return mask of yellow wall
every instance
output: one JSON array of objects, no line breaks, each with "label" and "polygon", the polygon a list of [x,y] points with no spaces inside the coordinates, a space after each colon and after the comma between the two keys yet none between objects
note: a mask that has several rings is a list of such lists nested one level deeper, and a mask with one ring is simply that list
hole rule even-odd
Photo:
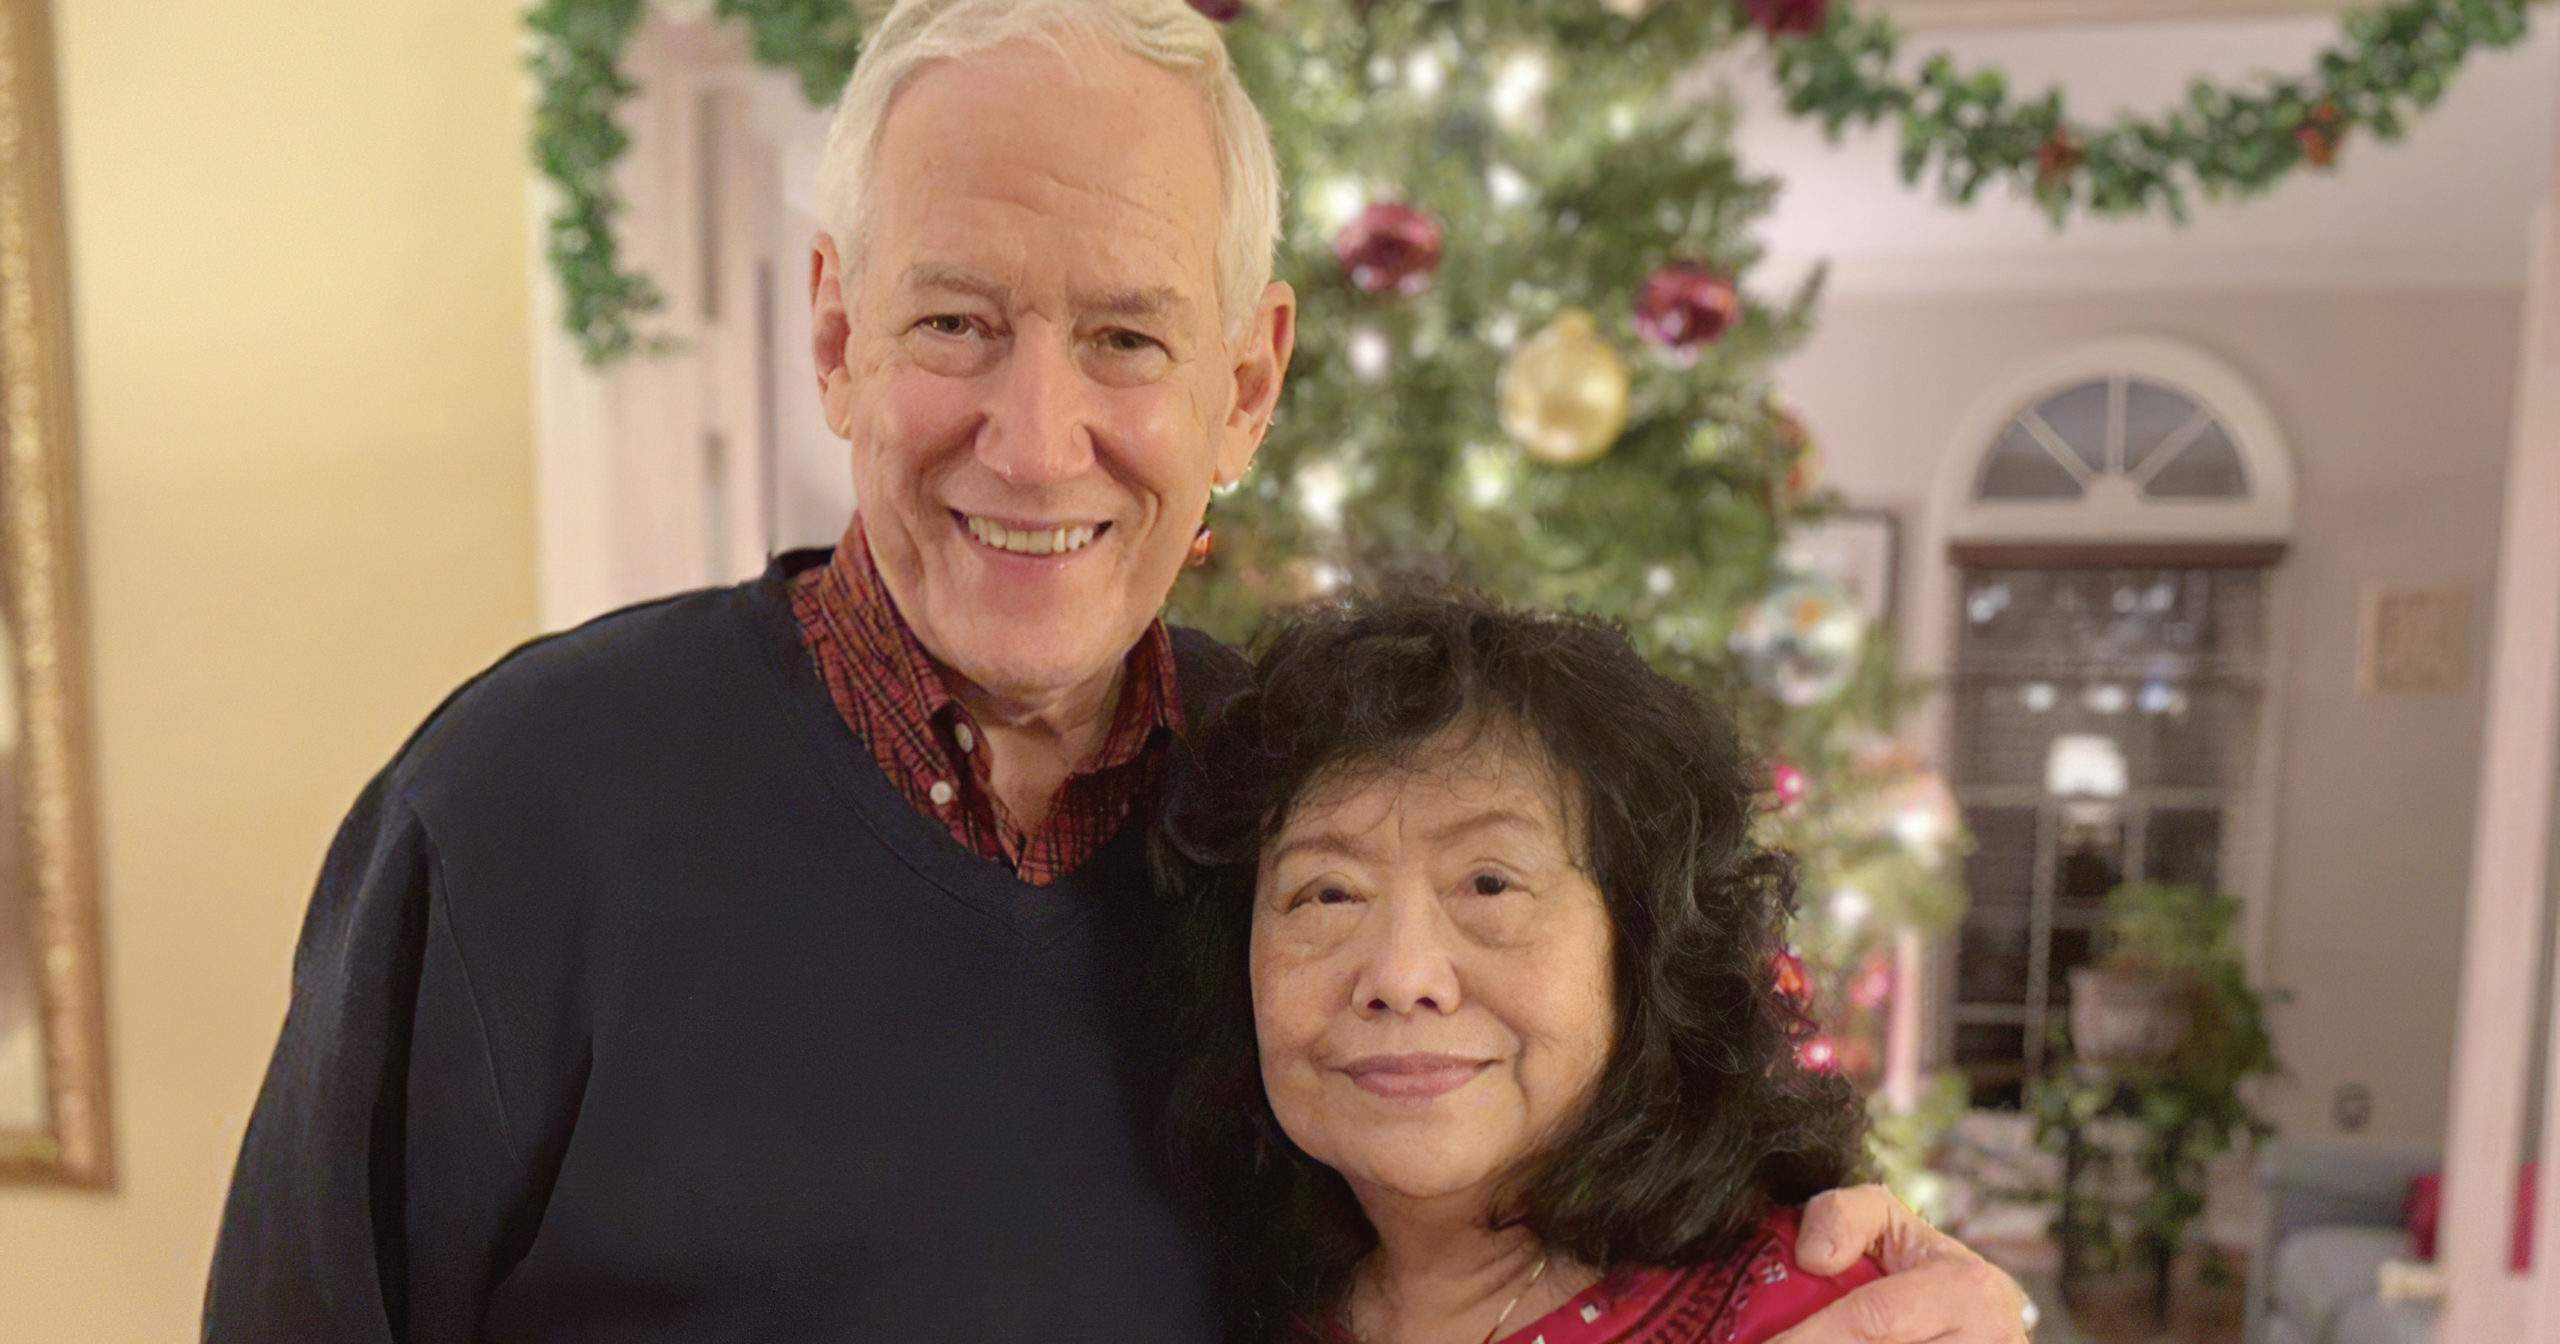
[{"label": "yellow wall", "polygon": [[107,1195],[0,1188],[0,1343],[160,1344],[193,1336],[206,1259],[230,1160],[285,1002],[291,939],[337,814],[440,693],[534,628],[524,82],[511,0],[55,0],[68,184],[100,778],[108,1009],[120,1187]]}]

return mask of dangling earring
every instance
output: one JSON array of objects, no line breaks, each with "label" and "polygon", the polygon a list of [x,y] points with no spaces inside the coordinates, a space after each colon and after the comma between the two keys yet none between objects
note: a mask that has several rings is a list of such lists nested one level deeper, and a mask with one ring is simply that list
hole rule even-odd
[{"label": "dangling earring", "polygon": [[1204,568],[1209,562],[1215,549],[1215,537],[1213,529],[1204,519],[1191,542],[1185,568],[1195,569]]}]

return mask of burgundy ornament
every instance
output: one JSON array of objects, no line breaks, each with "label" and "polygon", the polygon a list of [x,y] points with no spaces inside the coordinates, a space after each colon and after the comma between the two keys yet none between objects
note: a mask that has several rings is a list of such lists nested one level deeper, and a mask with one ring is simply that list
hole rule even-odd
[{"label": "burgundy ornament", "polygon": [[1371,295],[1393,292],[1408,297],[1429,289],[1443,252],[1443,230],[1439,221],[1426,210],[1398,202],[1378,202],[1367,207],[1338,234],[1334,247],[1354,286]]},{"label": "burgundy ornament", "polygon": [[1731,278],[1700,264],[1681,262],[1662,267],[1642,282],[1635,299],[1635,324],[1643,337],[1685,361],[1694,360],[1701,348],[1720,339],[1741,315],[1743,301]]},{"label": "burgundy ornament", "polygon": [[1239,17],[1245,7],[1242,0],[1188,0],[1192,7],[1205,16],[1219,23],[1228,23]]},{"label": "burgundy ornament", "polygon": [[1741,0],[1742,9],[1749,21],[1772,37],[1810,34],[1821,30],[1828,20],[1828,0]]}]

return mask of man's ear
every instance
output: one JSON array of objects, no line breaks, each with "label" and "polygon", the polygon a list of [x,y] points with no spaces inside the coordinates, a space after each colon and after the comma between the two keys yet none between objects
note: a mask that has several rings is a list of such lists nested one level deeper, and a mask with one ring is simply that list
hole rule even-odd
[{"label": "man's ear", "polygon": [[1235,354],[1236,401],[1221,434],[1216,476],[1222,484],[1232,482],[1243,475],[1270,427],[1294,347],[1297,305],[1292,288],[1276,280],[1267,286]]},{"label": "man's ear", "polygon": [[825,424],[839,437],[848,437],[851,383],[846,364],[846,351],[851,326],[844,297],[842,261],[833,237],[822,231],[814,239],[810,267],[810,299],[812,311],[812,340],[816,374]]}]

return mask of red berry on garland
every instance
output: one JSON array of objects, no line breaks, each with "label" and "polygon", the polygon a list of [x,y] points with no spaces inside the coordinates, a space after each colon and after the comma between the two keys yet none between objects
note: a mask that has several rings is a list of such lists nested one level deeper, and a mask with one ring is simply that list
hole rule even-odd
[{"label": "red berry on garland", "polygon": [[2319,126],[2305,125],[2296,132],[2303,158],[2316,167],[2326,169],[2334,166],[2337,155],[2337,138],[2335,134]]},{"label": "red berry on garland", "polygon": [[1821,30],[1828,20],[1828,0],[1741,0],[1743,11],[1750,21],[1772,37],[1810,34]]},{"label": "red berry on garland", "polygon": [[1443,235],[1441,223],[1427,211],[1399,202],[1379,202],[1366,207],[1335,239],[1335,249],[1353,284],[1366,294],[1394,293],[1409,296],[1428,290],[1442,257]]},{"label": "red berry on garland", "polygon": [[1642,336],[1684,362],[1693,361],[1704,346],[1719,340],[1742,313],[1742,299],[1732,279],[1698,263],[1669,264],[1653,273],[1640,287],[1635,301],[1635,325]]},{"label": "red berry on garland", "polygon": [[2058,128],[2039,149],[2036,156],[2038,189],[2048,191],[2060,188],[2085,160],[2085,152],[2066,128]]},{"label": "red berry on garland", "polygon": [[1243,0],[1188,0],[1194,9],[1209,18],[1222,24],[1231,22],[1240,15],[1244,7]]}]

